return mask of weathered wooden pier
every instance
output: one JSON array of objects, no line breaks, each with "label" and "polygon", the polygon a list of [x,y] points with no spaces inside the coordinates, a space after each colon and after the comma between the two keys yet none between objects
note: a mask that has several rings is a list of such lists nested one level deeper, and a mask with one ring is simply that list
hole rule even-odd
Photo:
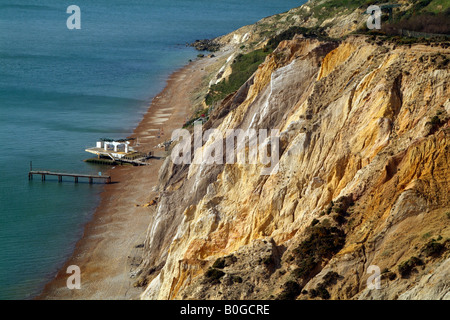
[{"label": "weathered wooden pier", "polygon": [[40,175],[42,181],[46,181],[46,176],[57,176],[58,178],[58,182],[62,182],[63,177],[70,177],[74,178],[74,182],[78,184],[79,178],[84,178],[88,179],[89,184],[93,183],[94,179],[97,179],[102,180],[107,184],[111,183],[111,176],[95,175],[82,174],[70,173],[55,172],[47,171],[36,171],[30,170],[28,174],[29,181],[30,180],[32,180],[34,175]]}]

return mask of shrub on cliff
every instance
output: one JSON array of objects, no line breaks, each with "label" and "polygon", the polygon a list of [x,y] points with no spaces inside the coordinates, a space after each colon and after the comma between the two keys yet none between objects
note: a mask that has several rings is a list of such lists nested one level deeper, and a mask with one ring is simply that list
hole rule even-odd
[{"label": "shrub on cliff", "polygon": [[334,221],[340,225],[344,224],[347,220],[346,221],[346,216],[348,215],[346,211],[339,207],[337,208],[335,208],[336,215],[335,213],[332,217]]},{"label": "shrub on cliff", "polygon": [[413,257],[403,262],[398,266],[398,270],[402,278],[408,277],[411,273],[416,267],[417,266],[423,265],[423,261],[420,259],[416,257]]},{"label": "shrub on cliff", "polygon": [[329,271],[324,277],[322,283],[326,288],[332,284],[336,283],[337,279],[339,278],[339,274],[338,273],[333,271]]},{"label": "shrub on cliff", "polygon": [[323,278],[321,283],[317,285],[317,287],[309,292],[311,298],[314,298],[319,297],[325,300],[329,299],[331,297],[327,289],[330,285],[334,284],[339,277],[338,273],[333,271],[329,271]]},{"label": "shrub on cliff", "polygon": [[321,284],[314,289],[310,290],[309,294],[311,298],[314,298],[319,297],[325,300],[330,299],[331,296],[330,295],[327,289]]},{"label": "shrub on cliff", "polygon": [[429,125],[429,134],[433,134],[437,131],[444,125],[447,123],[448,119],[447,117],[443,117],[443,119],[441,119],[442,114],[437,114],[429,119],[431,120],[429,121],[425,124]]},{"label": "shrub on cliff", "polygon": [[296,282],[291,280],[285,283],[283,287],[283,290],[277,298],[277,300],[295,300],[298,295],[300,295],[302,289],[300,285]]},{"label": "shrub on cliff", "polygon": [[432,239],[423,247],[422,251],[426,256],[431,257],[439,257],[444,251],[446,247],[444,243],[438,243],[436,239]]},{"label": "shrub on cliff", "polygon": [[223,269],[225,266],[225,258],[218,258],[214,263],[212,267],[215,268],[219,269]]},{"label": "shrub on cliff", "polygon": [[293,275],[297,278],[302,278],[304,279],[309,278],[318,265],[318,263],[314,257],[310,256],[304,259],[300,260],[297,264],[297,268],[293,270]]},{"label": "shrub on cliff", "polygon": [[232,276],[232,278],[231,278],[233,283],[242,283],[243,281],[242,277],[238,276]]},{"label": "shrub on cliff", "polygon": [[307,279],[313,276],[324,259],[329,259],[343,247],[345,243],[345,233],[341,230],[335,227],[326,227],[322,225],[311,227],[311,233],[308,239],[304,240],[294,251],[296,258],[298,268],[293,271],[294,275],[298,278]]},{"label": "shrub on cliff", "polygon": [[[304,282],[317,274],[321,270],[323,262],[332,258],[338,252],[342,249],[345,244],[346,236],[344,231],[341,225],[347,222],[345,217],[349,215],[347,210],[354,205],[353,196],[349,195],[338,198],[335,202],[331,201],[324,214],[329,215],[332,211],[336,212],[333,218],[340,227],[333,226],[329,219],[322,219],[322,221],[315,219],[307,229],[308,238],[300,243],[298,247],[293,250],[295,257],[297,268],[293,270],[293,275],[298,279],[303,279]],[[326,282],[333,282],[338,275],[335,273],[328,273],[325,278]]]},{"label": "shrub on cliff", "polygon": [[205,272],[205,276],[208,281],[212,284],[217,284],[221,281],[219,280],[226,274],[222,271],[211,267]]},{"label": "shrub on cliff", "polygon": [[395,280],[397,277],[396,273],[391,271],[390,270],[386,268],[386,269],[382,271],[381,276],[381,280],[388,279],[391,281]]}]

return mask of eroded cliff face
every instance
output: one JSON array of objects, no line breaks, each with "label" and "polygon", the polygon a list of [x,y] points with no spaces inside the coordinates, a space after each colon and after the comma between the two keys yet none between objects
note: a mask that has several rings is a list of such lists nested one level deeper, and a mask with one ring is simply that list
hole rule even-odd
[{"label": "eroded cliff face", "polygon": [[[150,282],[141,298],[148,299],[272,299],[276,298],[389,299],[449,299],[450,198],[449,137],[450,95],[448,64],[440,63],[450,56],[449,49],[418,45],[396,48],[388,44],[368,45],[364,36],[353,36],[341,41],[325,41],[297,36],[293,40],[283,41],[242,88],[214,110],[204,128],[217,128],[225,137],[228,129],[280,129],[280,158],[276,173],[261,176],[262,165],[238,164],[209,165],[205,164],[174,165],[168,157],[161,171],[160,199],[154,221],[149,227],[143,269]],[[367,283],[373,264],[383,271],[380,290],[369,290]],[[431,252],[432,242],[439,249]],[[203,148],[214,142],[210,138]]]}]

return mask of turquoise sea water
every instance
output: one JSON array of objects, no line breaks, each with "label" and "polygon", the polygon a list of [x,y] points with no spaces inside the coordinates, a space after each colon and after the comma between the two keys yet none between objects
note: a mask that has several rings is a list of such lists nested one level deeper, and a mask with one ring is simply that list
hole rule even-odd
[{"label": "turquoise sea water", "polygon": [[[252,0],[247,1],[231,0],[171,0],[69,1],[48,0],[38,1],[14,1],[0,0],[0,135],[2,143],[0,154],[0,299],[25,299],[34,297],[55,274],[72,252],[82,233],[84,224],[89,220],[99,201],[102,185],[76,184],[68,181],[61,183],[51,179],[44,183],[37,177],[29,183],[27,176],[30,160],[35,168],[88,173],[96,173],[106,168],[87,164],[82,161],[90,156],[83,150],[102,137],[122,138],[128,136],[141,118],[153,97],[162,89],[169,74],[197,55],[193,49],[186,47],[184,43],[221,35],[272,14],[279,13],[300,5],[306,1],[278,0],[274,1]],[[67,30],[67,7],[74,4],[81,8],[81,30]]]}]

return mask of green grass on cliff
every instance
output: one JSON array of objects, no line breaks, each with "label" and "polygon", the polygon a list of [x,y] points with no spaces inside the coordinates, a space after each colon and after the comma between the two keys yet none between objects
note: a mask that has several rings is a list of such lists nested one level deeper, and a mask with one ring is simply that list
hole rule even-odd
[{"label": "green grass on cliff", "polygon": [[312,7],[311,13],[314,17],[318,19],[319,23],[343,13],[349,14],[349,13],[358,8],[366,8],[370,5],[387,1],[367,0],[327,0],[329,1],[324,1]]},{"label": "green grass on cliff", "polygon": [[450,7],[450,1],[448,0],[433,0],[426,8],[426,9],[428,12],[432,12],[436,14],[440,13],[444,11]]},{"label": "green grass on cliff", "polygon": [[[282,15],[276,15],[272,22],[258,23],[260,34],[269,39],[266,47],[244,54],[239,54],[231,65],[232,73],[228,78],[211,87],[206,97],[205,101],[208,106],[212,106],[237,90],[249,79],[270,52],[274,51],[282,40],[291,39],[296,34],[300,33],[306,36],[313,36],[325,39],[324,27],[319,27],[320,23],[327,19],[343,14],[348,14],[358,8],[364,10],[370,5],[386,3],[386,0],[330,0],[326,1],[314,1],[310,4],[311,10],[303,18],[313,17],[319,20],[315,27],[306,28],[296,25],[292,25],[278,35],[277,27]],[[409,0],[411,5],[407,11],[400,11],[396,8],[393,15],[394,20],[388,23],[386,13],[383,17],[383,30],[376,31],[389,37],[397,36],[399,28],[416,32],[439,34],[448,34],[450,30],[450,24],[449,14],[450,0]],[[399,45],[406,41],[406,44],[414,43],[418,40],[404,40],[400,36]],[[355,33],[372,33],[364,27]],[[290,14],[297,14],[300,12],[294,11]]]},{"label": "green grass on cliff", "polygon": [[266,57],[273,50],[267,49],[259,49],[246,54],[239,54],[235,59],[231,66],[232,72],[228,79],[223,80],[215,85],[211,86],[210,91],[206,97],[206,104],[211,105],[223,99],[230,94],[236,91],[249,79]]},{"label": "green grass on cliff", "polygon": [[210,106],[223,99],[230,94],[238,90],[253,74],[261,63],[265,60],[266,56],[275,50],[281,41],[291,39],[297,34],[303,34],[307,36],[321,37],[321,32],[317,29],[312,29],[294,26],[271,38],[270,38],[264,49],[260,49],[244,54],[239,54],[235,59],[231,66],[232,72],[228,79],[223,80],[215,85],[211,86],[210,90],[206,97],[205,101],[208,106]]}]

